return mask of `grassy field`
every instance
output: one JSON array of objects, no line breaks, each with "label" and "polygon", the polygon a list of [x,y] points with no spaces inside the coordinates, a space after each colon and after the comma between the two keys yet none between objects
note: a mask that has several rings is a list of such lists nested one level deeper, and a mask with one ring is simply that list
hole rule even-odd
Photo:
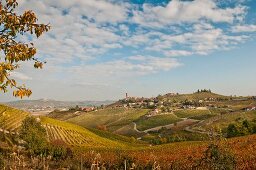
[{"label": "grassy field", "polygon": [[159,126],[161,126],[171,124],[182,120],[175,115],[173,114],[167,114],[165,115],[161,115],[149,117],[141,117],[140,119],[136,120],[137,128],[137,129],[141,131],[152,128]]},{"label": "grassy field", "polygon": [[27,112],[16,109],[3,105],[0,104],[0,129],[3,129],[9,131],[13,131],[11,132],[17,131],[20,126],[22,122],[29,114]]},{"label": "grassy field", "polygon": [[95,128],[100,125],[106,125],[109,131],[114,131],[124,126],[128,125],[139,118],[140,117],[146,114],[149,111],[146,109],[135,109],[117,108],[111,109],[113,108],[107,108],[107,109],[86,113],[82,115],[69,119],[66,121],[85,127]]},{"label": "grassy field", "polygon": [[192,109],[188,109],[186,110],[180,110],[174,111],[174,113],[177,117],[182,118],[187,118],[199,120],[203,120],[211,117],[217,115],[212,113],[208,110],[202,110]]}]

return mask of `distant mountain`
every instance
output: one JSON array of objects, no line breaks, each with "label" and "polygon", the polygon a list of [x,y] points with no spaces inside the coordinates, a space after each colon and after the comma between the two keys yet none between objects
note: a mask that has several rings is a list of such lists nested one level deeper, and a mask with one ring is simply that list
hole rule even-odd
[{"label": "distant mountain", "polygon": [[48,99],[41,99],[37,100],[25,100],[13,101],[5,103],[3,103],[9,106],[21,109],[38,108],[46,108],[44,107],[53,108],[63,108],[74,107],[77,105],[81,107],[91,106],[95,106],[106,105],[113,103],[114,101],[109,100],[101,101],[59,101]]}]

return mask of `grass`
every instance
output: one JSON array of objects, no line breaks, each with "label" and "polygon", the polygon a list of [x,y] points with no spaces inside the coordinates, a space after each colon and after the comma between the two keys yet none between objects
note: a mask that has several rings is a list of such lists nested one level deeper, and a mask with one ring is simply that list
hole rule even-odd
[{"label": "grass", "polygon": [[174,113],[177,117],[184,118],[189,118],[193,119],[202,120],[206,119],[210,117],[215,116],[215,114],[213,114],[208,110],[200,110],[192,109],[194,110],[190,109],[192,110],[187,109],[189,110],[182,110],[174,111]]},{"label": "grass", "polygon": [[173,114],[167,114],[165,115],[160,115],[149,117],[142,117],[136,121],[137,127],[137,129],[141,131],[145,130],[159,126],[162,126],[178,122],[179,121],[181,121],[182,120],[175,115]]},{"label": "grass", "polygon": [[113,108],[108,108],[106,109],[105,109],[93,112],[86,113],[82,115],[69,119],[67,121],[84,127],[95,128],[100,125],[106,125],[107,127],[110,131],[114,131],[133,122],[133,121],[146,114],[149,111],[146,109],[135,109],[117,108],[111,109]]}]

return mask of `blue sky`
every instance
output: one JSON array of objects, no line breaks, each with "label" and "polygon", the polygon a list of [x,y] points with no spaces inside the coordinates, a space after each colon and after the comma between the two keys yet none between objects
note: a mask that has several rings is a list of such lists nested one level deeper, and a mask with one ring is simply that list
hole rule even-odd
[{"label": "blue sky", "polygon": [[[52,27],[51,31],[45,34],[39,39],[29,36],[20,37],[21,42],[33,41],[38,49],[37,57],[47,61],[43,70],[34,70],[31,63],[23,63],[21,69],[11,75],[32,89],[33,93],[31,99],[48,98],[59,100],[94,100],[117,99],[122,98],[127,91],[132,96],[153,96],[170,92],[189,93],[201,88],[209,88],[218,93],[229,95],[256,95],[256,66],[256,48],[256,0],[202,0],[186,1],[174,0],[170,1],[164,0],[125,0],[121,1],[113,0],[54,0],[20,0],[19,12],[30,9],[34,10],[38,14],[39,22],[50,23]],[[15,100],[9,92],[1,96],[0,101]]]}]

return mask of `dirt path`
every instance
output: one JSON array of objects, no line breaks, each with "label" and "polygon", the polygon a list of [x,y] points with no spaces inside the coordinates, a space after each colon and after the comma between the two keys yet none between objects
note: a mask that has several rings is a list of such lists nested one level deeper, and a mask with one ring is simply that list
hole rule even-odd
[{"label": "dirt path", "polygon": [[[213,121],[208,122],[210,121],[206,119],[207,120],[202,120],[195,124],[190,126],[185,127],[184,130],[192,133],[197,133],[211,135],[216,136],[220,135],[219,133],[212,131],[208,131],[201,129],[203,130],[198,129],[194,129],[192,128],[197,126],[197,125],[201,125],[204,124],[205,121],[207,125],[208,124],[211,122],[215,122]],[[198,126],[200,129],[201,127],[202,126]]]},{"label": "dirt path", "polygon": [[188,126],[190,125],[194,125],[197,121],[198,123],[198,120],[192,119],[183,118],[183,120],[179,122],[166,125],[154,127],[154,128],[147,129],[143,131],[138,130],[137,128],[137,124],[134,122],[132,122],[134,126],[134,130],[137,132],[142,133],[142,132],[147,133],[151,131],[151,132],[160,130],[161,128],[172,129],[183,129]]},{"label": "dirt path", "polygon": [[142,133],[144,131],[139,131],[137,128],[137,124],[135,122],[131,122],[134,124],[134,130],[139,133]]}]

